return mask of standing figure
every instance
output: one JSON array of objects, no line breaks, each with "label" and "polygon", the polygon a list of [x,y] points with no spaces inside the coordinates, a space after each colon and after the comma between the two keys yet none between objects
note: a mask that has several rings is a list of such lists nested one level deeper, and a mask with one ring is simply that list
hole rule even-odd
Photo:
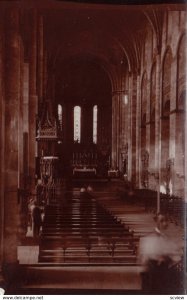
[{"label": "standing figure", "polygon": [[33,235],[34,237],[38,237],[39,236],[40,228],[42,224],[41,212],[40,207],[37,206],[37,202],[35,200],[34,205],[34,206],[32,210],[32,217],[33,231]]},{"label": "standing figure", "polygon": [[43,191],[44,189],[41,179],[38,179],[38,181],[36,187],[36,192],[37,204],[38,202],[40,206],[43,202]]},{"label": "standing figure", "polygon": [[31,198],[30,198],[28,202],[28,226],[30,229],[31,231],[32,229],[32,211],[35,206],[35,200]]},{"label": "standing figure", "polygon": [[139,253],[139,257],[140,261],[144,267],[144,270],[142,274],[142,288],[144,293],[149,294],[175,294],[179,293],[179,287],[177,283],[179,278],[179,273],[178,275],[176,265],[181,259],[181,251],[171,239],[167,236],[165,232],[168,227],[168,221],[165,215],[159,213],[156,218],[156,227],[154,231],[145,237],[141,238],[140,242]]}]

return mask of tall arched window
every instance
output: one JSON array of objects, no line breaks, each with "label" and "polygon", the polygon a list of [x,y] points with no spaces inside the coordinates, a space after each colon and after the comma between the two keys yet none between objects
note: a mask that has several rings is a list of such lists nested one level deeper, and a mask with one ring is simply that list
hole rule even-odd
[{"label": "tall arched window", "polygon": [[80,143],[81,137],[81,107],[79,106],[75,106],[74,109],[74,141]]},{"label": "tall arched window", "polygon": [[98,109],[96,104],[93,108],[93,143],[96,144],[97,144],[97,119]]},{"label": "tall arched window", "polygon": [[60,128],[62,131],[62,113],[63,115],[62,109],[62,105],[60,104],[58,104],[58,119],[60,124]]}]

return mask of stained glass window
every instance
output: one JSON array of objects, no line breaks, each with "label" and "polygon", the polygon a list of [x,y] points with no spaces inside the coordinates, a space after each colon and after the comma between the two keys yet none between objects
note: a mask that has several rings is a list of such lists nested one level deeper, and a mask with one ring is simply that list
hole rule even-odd
[{"label": "stained glass window", "polygon": [[58,104],[58,119],[60,124],[60,128],[62,131],[62,113],[63,115],[62,109],[62,105]]},{"label": "stained glass window", "polygon": [[74,109],[74,141],[80,143],[81,137],[81,107],[79,106],[75,106]]},{"label": "stained glass window", "polygon": [[97,144],[97,117],[98,109],[96,104],[93,108],[93,143],[96,144]]}]

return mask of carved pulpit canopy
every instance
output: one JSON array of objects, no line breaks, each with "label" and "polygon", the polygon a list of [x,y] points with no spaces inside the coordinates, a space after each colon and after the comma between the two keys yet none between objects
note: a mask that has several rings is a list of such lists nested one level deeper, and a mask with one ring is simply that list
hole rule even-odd
[{"label": "carved pulpit canopy", "polygon": [[37,131],[36,140],[57,140],[58,138],[58,129],[57,122],[51,111],[50,106],[50,102],[49,100],[44,102],[42,112],[40,117],[38,121],[37,127]]}]

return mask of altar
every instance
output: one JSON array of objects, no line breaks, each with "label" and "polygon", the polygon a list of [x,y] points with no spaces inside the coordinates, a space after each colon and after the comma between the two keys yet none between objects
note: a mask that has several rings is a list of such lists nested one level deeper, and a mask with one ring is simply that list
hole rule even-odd
[{"label": "altar", "polygon": [[92,168],[88,167],[90,168],[84,167],[82,168],[78,167],[74,167],[73,172],[73,176],[78,177],[95,177],[96,175],[96,168]]}]

